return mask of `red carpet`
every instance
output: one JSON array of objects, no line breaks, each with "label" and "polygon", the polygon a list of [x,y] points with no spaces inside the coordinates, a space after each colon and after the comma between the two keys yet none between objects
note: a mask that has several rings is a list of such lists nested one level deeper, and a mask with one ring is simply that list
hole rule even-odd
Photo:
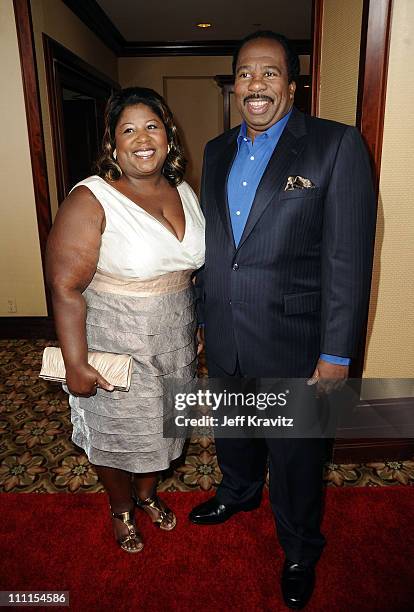
[{"label": "red carpet", "polygon": [[[116,612],[135,610],[151,612],[227,611],[246,612],[285,610],[279,592],[279,573],[282,563],[282,553],[276,542],[269,504],[266,498],[259,510],[234,516],[227,524],[214,527],[197,527],[187,522],[186,516],[191,507],[207,497],[199,493],[171,493],[162,495],[176,510],[179,522],[175,532],[165,533],[154,529],[145,515],[137,514],[147,546],[141,554],[129,555],[117,549],[112,539],[106,496],[102,494],[0,494],[1,526],[0,590],[70,590],[70,610],[81,611],[91,610]],[[310,612],[403,612],[414,609],[414,487],[390,487],[328,489],[324,528],[329,543],[317,569],[318,580],[313,599],[306,610]]]}]

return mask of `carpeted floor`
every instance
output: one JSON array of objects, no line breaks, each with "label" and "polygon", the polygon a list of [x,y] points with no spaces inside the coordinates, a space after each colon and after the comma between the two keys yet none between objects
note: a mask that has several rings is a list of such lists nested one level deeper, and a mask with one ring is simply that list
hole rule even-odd
[{"label": "carpeted floor", "polygon": [[[177,528],[169,533],[154,529],[147,516],[136,514],[145,542],[144,551],[131,556],[117,548],[112,536],[105,495],[71,494],[52,495],[14,494],[0,495],[1,524],[0,590],[64,590],[70,592],[70,609],[75,611],[124,612],[132,610],[174,612],[233,610],[240,612],[285,612],[279,589],[279,578],[284,556],[276,541],[270,507],[266,496],[259,510],[234,516],[224,525],[205,527],[192,525],[185,517],[192,506],[206,498],[202,492],[162,494],[175,510],[178,518]],[[414,589],[412,558],[414,539],[412,520],[414,513],[414,491],[413,487],[331,488],[327,492],[323,530],[327,537],[327,547],[317,568],[317,585],[306,612],[407,612],[413,609]]]},{"label": "carpeted floor", "polygon": [[[45,345],[54,343],[40,340],[0,340],[0,491],[13,492],[94,492],[103,490],[95,473],[83,452],[71,443],[71,425],[67,397],[58,384],[49,383],[38,379],[42,351]],[[166,491],[213,491],[220,481],[221,475],[217,465],[213,440],[210,436],[191,439],[183,457],[164,477],[159,489]],[[414,485],[414,458],[410,461],[388,461],[385,457],[383,462],[346,465],[326,464],[325,480],[328,485],[337,487],[407,485]],[[205,373],[202,366],[201,374]]]}]

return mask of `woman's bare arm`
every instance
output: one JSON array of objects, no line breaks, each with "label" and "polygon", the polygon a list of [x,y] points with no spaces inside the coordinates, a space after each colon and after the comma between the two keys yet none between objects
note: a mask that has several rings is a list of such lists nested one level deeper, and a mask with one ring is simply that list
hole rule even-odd
[{"label": "woman's bare arm", "polygon": [[80,185],[67,197],[60,207],[48,240],[46,255],[46,275],[48,284],[51,290],[56,329],[66,367],[66,378],[68,387],[71,392],[81,395],[90,395],[98,385],[108,390],[113,388],[87,362],[87,348],[85,322],[86,318],[86,305],[82,293],[91,281],[96,269],[105,217],[102,207],[88,188]]}]

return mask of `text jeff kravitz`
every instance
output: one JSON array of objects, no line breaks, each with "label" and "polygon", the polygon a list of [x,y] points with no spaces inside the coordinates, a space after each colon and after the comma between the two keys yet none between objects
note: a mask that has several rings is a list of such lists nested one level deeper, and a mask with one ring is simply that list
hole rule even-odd
[{"label": "text jeff kravitz", "polygon": [[204,415],[200,417],[187,417],[183,415],[177,415],[174,420],[177,427],[258,427],[293,427],[293,418],[289,418],[284,416],[279,416],[272,418],[260,417],[256,415],[240,415],[231,418],[226,415],[223,415],[222,420],[216,417]]}]

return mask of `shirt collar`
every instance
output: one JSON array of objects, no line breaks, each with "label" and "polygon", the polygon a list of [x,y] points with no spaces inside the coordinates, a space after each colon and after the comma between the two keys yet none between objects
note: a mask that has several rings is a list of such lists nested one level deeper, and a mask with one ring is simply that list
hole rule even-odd
[{"label": "shirt collar", "polygon": [[[293,107],[288,113],[273,125],[269,129],[257,136],[256,136],[255,140],[259,139],[268,141],[268,144],[274,147],[275,146],[289,119],[292,113]],[[247,135],[247,126],[244,120],[241,125],[237,140],[238,150],[242,142],[246,139],[250,141],[250,139]]]}]

